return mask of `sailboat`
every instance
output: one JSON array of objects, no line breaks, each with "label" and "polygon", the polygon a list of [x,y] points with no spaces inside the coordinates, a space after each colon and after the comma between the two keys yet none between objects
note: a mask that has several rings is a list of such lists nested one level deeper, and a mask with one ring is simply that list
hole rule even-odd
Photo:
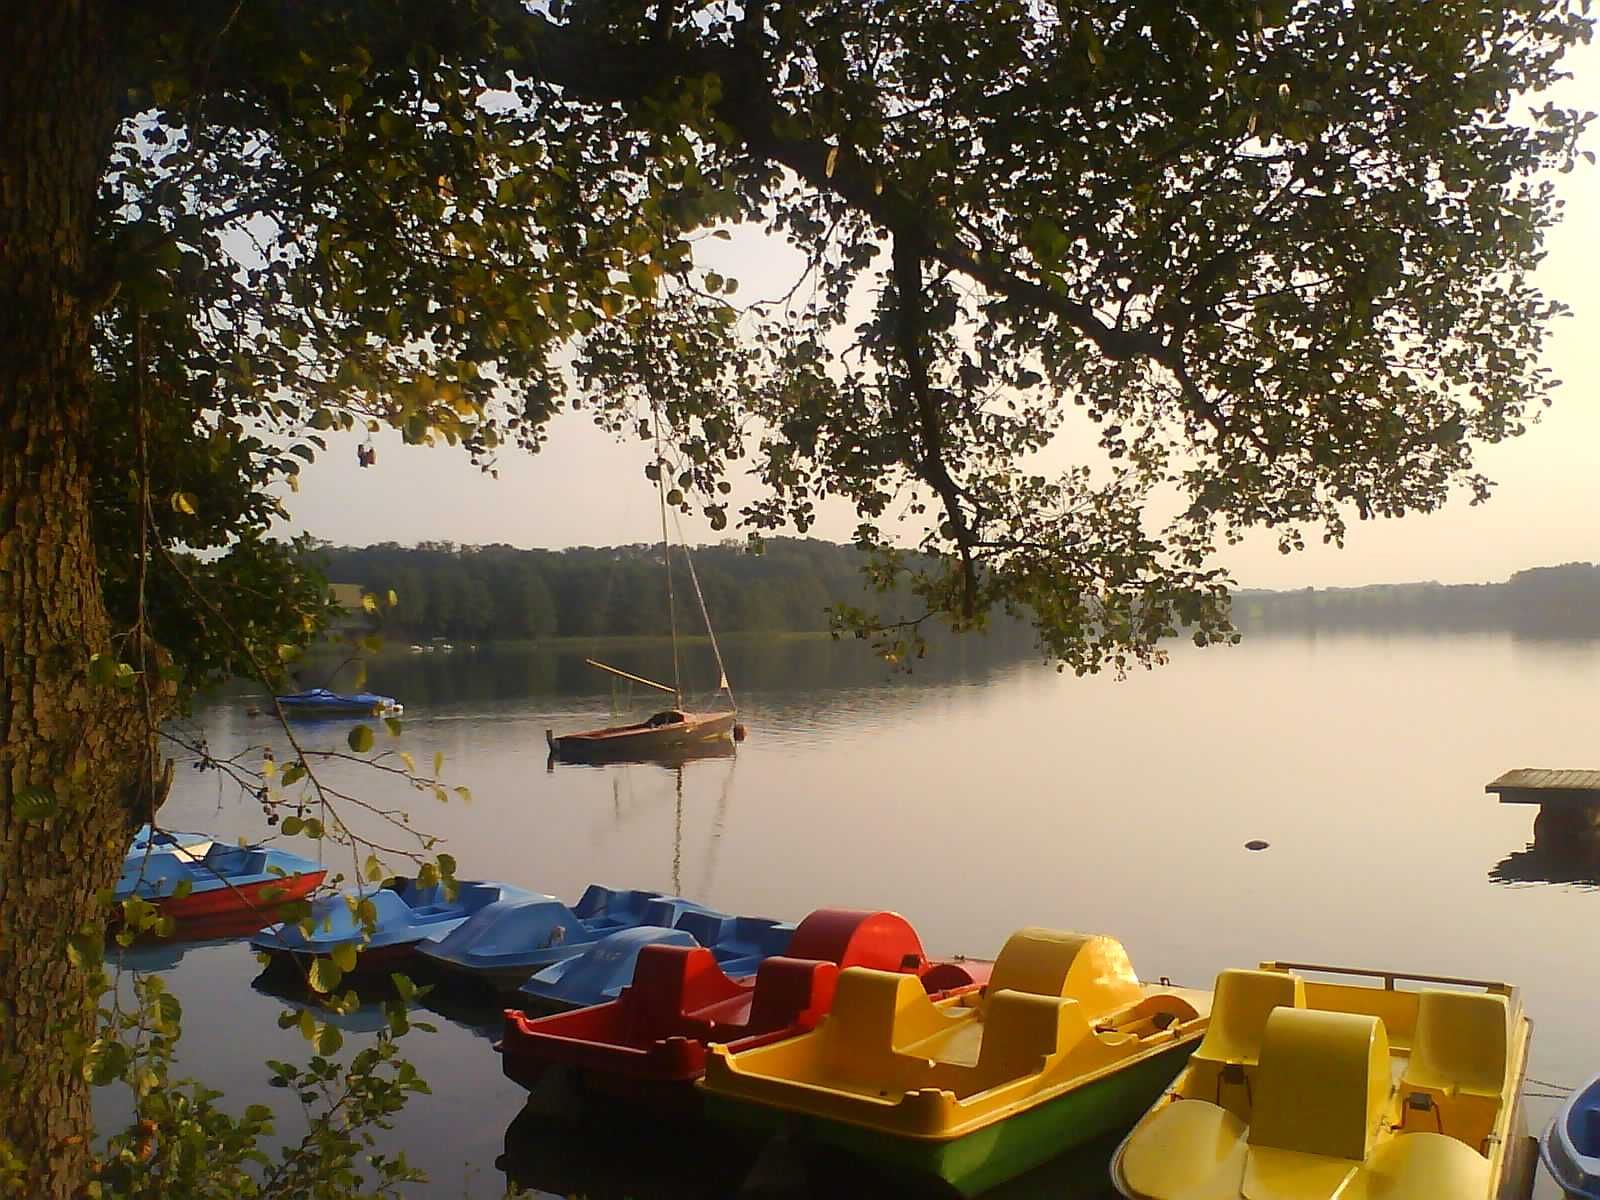
[{"label": "sailboat", "polygon": [[562,760],[583,762],[611,759],[646,759],[691,756],[702,749],[737,736],[743,729],[737,725],[737,712],[733,709],[695,712],[684,709],[678,690],[587,658],[588,664],[630,680],[673,693],[675,701],[674,707],[660,711],[637,723],[607,727],[556,736],[552,730],[545,730],[551,756]]},{"label": "sailboat", "polygon": [[718,694],[726,693],[729,708],[694,712],[685,707],[679,673],[678,631],[671,565],[671,547],[667,534],[666,501],[658,479],[662,518],[662,543],[666,569],[669,617],[672,637],[674,678],[671,686],[590,658],[585,663],[621,678],[672,695],[674,704],[642,721],[556,736],[550,728],[545,731],[552,760],[587,762],[640,759],[655,760],[697,756],[743,737],[743,727],[739,725],[731,688],[687,544],[681,547],[719,671]]}]

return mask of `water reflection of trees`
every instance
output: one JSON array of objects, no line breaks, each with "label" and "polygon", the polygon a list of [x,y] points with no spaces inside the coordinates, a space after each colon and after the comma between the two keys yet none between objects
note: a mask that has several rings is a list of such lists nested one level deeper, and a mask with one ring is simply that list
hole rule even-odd
[{"label": "water reflection of trees", "polygon": [[[623,712],[643,711],[656,703],[646,689],[612,688],[606,677],[583,661],[595,654],[646,678],[672,678],[671,642],[650,640],[570,644],[542,648],[512,643],[481,643],[477,648],[421,654],[389,653],[366,662],[364,687],[399,698],[410,708],[442,709],[459,706],[504,703],[535,696],[605,699]],[[1024,663],[1040,661],[1031,635],[1018,627],[983,635],[937,638],[926,657],[912,664],[909,672],[875,656],[866,642],[813,636],[723,638],[722,653],[736,694],[793,692],[848,687],[914,688],[927,685],[985,682]],[[709,694],[718,680],[709,644],[691,641],[680,648],[686,694]],[[298,673],[305,686],[350,687],[358,677],[353,667],[333,658],[305,662]]]}]

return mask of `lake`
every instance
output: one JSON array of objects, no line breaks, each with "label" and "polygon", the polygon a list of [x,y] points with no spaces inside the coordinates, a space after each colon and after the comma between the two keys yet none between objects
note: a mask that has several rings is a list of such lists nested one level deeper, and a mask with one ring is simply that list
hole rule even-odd
[{"label": "lake", "polygon": [[[445,838],[462,878],[500,879],[574,900],[589,881],[677,892],[724,910],[797,920],[817,906],[892,908],[912,919],[930,953],[993,957],[1013,928],[1030,924],[1108,933],[1123,941],[1141,975],[1209,987],[1218,969],[1275,958],[1508,980],[1522,985],[1535,1028],[1530,1075],[1568,1087],[1600,1067],[1592,1017],[1600,972],[1592,935],[1600,904],[1593,885],[1528,853],[1534,808],[1498,805],[1482,785],[1513,766],[1599,767],[1600,642],[1527,642],[1508,635],[1255,637],[1234,648],[1175,647],[1170,665],[1120,681],[1058,674],[1024,649],[969,640],[936,652],[911,675],[891,673],[859,643],[804,639],[736,642],[724,649],[749,736],[734,756],[681,766],[547,767],[544,733],[607,724],[615,696],[578,647],[556,653],[490,648],[376,659],[368,685],[407,704],[401,746],[425,767],[441,751],[446,783],[468,785],[473,799],[440,802],[368,769],[340,765],[327,772],[343,786]],[[522,1186],[601,1197],[682,1195],[710,1141],[684,1148],[685,1163],[633,1162],[621,1150],[638,1127],[622,1120],[596,1137],[537,1111],[517,1120],[526,1093],[502,1076],[487,1030],[436,1017],[438,1033],[410,1033],[401,1044],[433,1088],[398,1118],[392,1140],[433,1177],[419,1195],[490,1197],[504,1193],[508,1165]],[[230,1107],[289,1099],[268,1086],[264,1058],[304,1058],[307,1044],[274,1021],[285,1002],[250,986],[259,966],[241,942],[168,948],[158,966],[185,1007],[183,1067],[226,1091]],[[164,824],[248,839],[269,835],[260,807],[224,780],[180,766]],[[194,723],[218,756],[284,740],[242,692],[203,706]],[[608,653],[619,666],[657,677],[672,671],[666,650],[646,646]],[[307,745],[342,748],[349,723],[300,726]],[[1059,1173],[1004,1188],[1005,1196],[1061,1194]],[[1529,1098],[1530,1126],[1548,1122],[1554,1101]],[[684,653],[704,677],[704,646]],[[642,689],[626,712],[649,711]]]}]

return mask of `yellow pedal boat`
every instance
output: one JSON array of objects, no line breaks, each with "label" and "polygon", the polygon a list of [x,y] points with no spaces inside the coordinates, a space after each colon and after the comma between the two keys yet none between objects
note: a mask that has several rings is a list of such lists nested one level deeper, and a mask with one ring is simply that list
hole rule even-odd
[{"label": "yellow pedal boat", "polygon": [[711,1046],[704,1083],[708,1114],[741,1123],[782,1124],[895,1171],[940,1177],[970,1196],[1086,1142],[1127,1127],[1167,1086],[1203,1036],[1210,1008],[1209,992],[1140,983],[1121,944],[1112,938],[1031,928],[1013,934],[995,962],[988,985],[980,992],[934,1001],[913,976],[856,967],[841,972],[831,1012],[814,1031],[771,1045],[731,1054],[725,1046]]},{"label": "yellow pedal boat", "polygon": [[[1217,978],[1210,1030],[1182,1073],[1133,1130],[1112,1159],[1112,1180],[1123,1197],[1147,1200],[1494,1200],[1510,1187],[1511,1147],[1531,1031],[1517,989],[1501,983],[1270,962],[1258,970],[1227,970]],[[1396,989],[1396,980],[1426,985],[1417,991]],[[1337,978],[1332,982],[1306,979],[1298,971]],[[1357,985],[1352,976],[1382,981]]]}]

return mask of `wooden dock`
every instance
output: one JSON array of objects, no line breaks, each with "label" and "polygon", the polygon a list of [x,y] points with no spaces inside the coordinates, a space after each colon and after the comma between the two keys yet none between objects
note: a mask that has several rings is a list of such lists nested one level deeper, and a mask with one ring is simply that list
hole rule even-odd
[{"label": "wooden dock", "polygon": [[1594,807],[1600,807],[1600,770],[1547,769],[1521,768],[1505,773],[1485,786],[1485,792],[1498,795],[1501,803]]}]

